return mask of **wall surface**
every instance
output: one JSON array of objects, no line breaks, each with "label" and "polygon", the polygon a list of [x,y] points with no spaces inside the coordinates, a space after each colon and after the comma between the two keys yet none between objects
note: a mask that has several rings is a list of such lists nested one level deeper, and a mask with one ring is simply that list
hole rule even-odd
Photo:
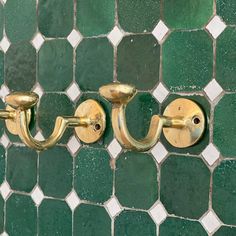
[{"label": "wall surface", "polygon": [[[65,236],[157,236],[202,236],[206,235],[223,236],[232,236],[236,234],[236,79],[236,0],[77,0],[0,0],[0,94],[2,98],[0,107],[4,108],[4,97],[11,91],[34,91],[40,95],[40,102],[37,106],[35,120],[32,124],[32,133],[38,138],[48,137],[52,131],[56,116],[61,115],[73,115],[76,107],[83,101],[89,98],[97,99],[105,109],[107,116],[107,127],[104,137],[97,143],[88,146],[79,142],[74,135],[73,130],[67,130],[59,144],[53,148],[39,153],[24,146],[17,137],[12,135],[6,130],[3,121],[0,125],[0,235],[5,236],[31,235],[50,236],[58,235]],[[132,84],[138,88],[138,93],[127,107],[127,121],[131,134],[138,139],[144,137],[148,129],[151,116],[163,111],[169,102],[178,97],[187,97],[197,102],[203,108],[209,124],[203,137],[197,145],[184,149],[176,149],[169,145],[164,137],[149,153],[136,153],[123,150],[113,136],[110,119],[111,105],[97,94],[99,87],[113,81]]]}]

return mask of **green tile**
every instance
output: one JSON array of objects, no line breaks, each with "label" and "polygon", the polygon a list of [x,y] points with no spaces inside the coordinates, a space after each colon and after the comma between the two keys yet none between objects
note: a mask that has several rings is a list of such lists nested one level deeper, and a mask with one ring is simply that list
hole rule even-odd
[{"label": "green tile", "polygon": [[[1,50],[0,52],[0,83],[1,85],[4,81],[4,54]],[[1,7],[1,3],[0,5]],[[1,16],[1,12],[0,14]]]},{"label": "green tile", "polygon": [[213,177],[213,185],[212,202],[213,208],[216,213],[219,217],[225,224],[236,225],[236,205],[235,207],[236,196],[235,192],[236,186],[236,161],[234,160],[225,160],[214,170]]},{"label": "green tile", "polygon": [[[54,128],[55,122],[57,116],[73,116],[74,114],[74,110],[72,102],[70,100],[65,94],[47,93],[42,96],[37,114],[37,119],[39,123],[39,127],[40,127],[45,138],[49,137],[51,134]],[[68,128],[65,132],[59,143],[64,143],[68,141],[69,137],[73,134],[73,130]]]},{"label": "green tile", "polygon": [[47,37],[65,37],[69,35],[73,28],[73,17],[74,13],[73,6],[73,0],[67,0],[66,2],[62,0],[39,0],[38,11],[38,23],[39,29],[41,32],[43,34]]},{"label": "green tile", "polygon": [[[159,232],[159,236],[191,236],[189,235],[196,236],[207,236],[207,234],[206,232],[199,222],[195,221],[193,221],[177,218],[168,218],[160,225]],[[190,233],[191,231],[191,235]]]},{"label": "green tile", "polygon": [[4,232],[3,231],[4,221],[4,201],[1,195],[0,197],[0,233]]},{"label": "green tile", "polygon": [[236,91],[236,83],[235,79],[234,79],[236,75],[235,54],[236,47],[235,43],[236,39],[236,29],[232,27],[228,27],[219,37],[217,40],[216,55],[216,78],[220,85],[227,91]]},{"label": "green tile", "polygon": [[13,189],[18,191],[31,192],[37,181],[37,152],[27,147],[22,147],[12,146],[8,149],[7,156],[7,171],[6,176],[7,180],[11,187]]},{"label": "green tile", "polygon": [[36,1],[34,0],[26,0],[28,1],[21,0],[17,0],[11,1],[7,1],[4,8],[5,8],[4,13],[5,11],[5,29],[7,36],[10,40],[11,42],[15,43],[21,41],[26,41],[24,40],[30,41],[33,37],[36,31]]},{"label": "green tile", "polygon": [[39,208],[38,218],[39,226],[39,236],[68,236],[72,235],[72,213],[69,207],[66,202],[58,200],[52,199],[45,199],[41,204]]},{"label": "green tile", "polygon": [[62,198],[66,197],[72,188],[72,176],[73,160],[66,148],[57,146],[40,153],[39,158],[39,184],[41,188],[45,195],[52,197]]},{"label": "green tile", "polygon": [[131,135],[135,138],[138,139],[143,139],[147,134],[149,129],[151,118],[154,114],[159,114],[159,105],[156,100],[157,99],[154,99],[150,93],[146,92],[138,92],[128,105],[126,111],[127,126]]},{"label": "green tile", "polygon": [[135,211],[124,210],[115,220],[115,227],[114,232],[115,230],[115,236],[145,236],[143,235],[150,236],[156,236],[156,227],[154,223],[151,219],[147,212]]},{"label": "green tile", "polygon": [[213,53],[212,40],[205,31],[200,30],[191,32],[183,31],[178,31],[172,32],[165,42],[163,46],[163,53],[162,57],[163,69],[163,78],[164,82],[171,91],[176,92],[186,91],[188,92],[195,91],[199,91],[203,89],[208,83],[212,79],[213,67]]},{"label": "green tile", "polygon": [[65,91],[72,81],[73,77],[73,50],[71,46],[67,40],[61,39],[46,41],[41,48],[39,52],[39,59],[38,78],[39,82],[45,91]]},{"label": "green tile", "polygon": [[121,154],[119,158],[116,162],[115,183],[115,193],[121,205],[132,208],[144,209],[148,209],[157,201],[158,195],[157,170],[156,164],[153,159],[150,155],[145,153],[126,152]]},{"label": "green tile", "polygon": [[3,32],[4,20],[4,9],[2,4],[0,2],[0,40],[1,40],[3,36]]},{"label": "green tile", "polygon": [[226,23],[229,24],[236,24],[236,2],[233,0],[216,0],[216,3],[217,15],[221,16]]},{"label": "green tile", "polygon": [[231,124],[235,124],[236,108],[236,94],[227,94],[221,99],[215,108],[214,116],[213,139],[215,144],[219,149],[222,155],[228,157],[235,157],[236,153],[235,146],[235,138],[234,140],[236,130],[236,126]]},{"label": "green tile", "polygon": [[146,90],[153,89],[157,83],[159,79],[160,50],[160,47],[157,41],[153,35],[133,35],[124,37],[118,47],[117,58],[117,74],[118,80],[122,83],[126,83],[135,85],[139,90]]},{"label": "green tile", "polygon": [[179,1],[171,0],[164,0],[163,7],[163,11],[165,23],[171,28],[174,29],[200,29],[204,27],[208,22],[213,14],[213,0],[196,0],[192,1],[186,0],[177,0]]},{"label": "green tile", "polygon": [[80,32],[85,36],[94,36],[103,34],[107,34],[110,30],[111,31],[114,26],[115,14],[115,0],[77,0],[77,26]]},{"label": "green tile", "polygon": [[104,110],[106,115],[106,127],[104,133],[99,141],[95,142],[97,143],[89,144],[89,146],[90,146],[99,148],[103,146],[106,146],[112,141],[113,137],[113,131],[111,121],[111,107],[112,107],[111,103],[107,101],[102,97],[96,93],[92,93],[90,92],[88,93],[83,93],[78,102],[77,105],[78,106],[84,101],[88,99],[93,99],[100,103]]},{"label": "green tile", "polygon": [[118,16],[119,22],[121,26],[125,31],[132,32],[151,32],[159,20],[160,14],[160,0],[148,0],[142,1],[144,0],[119,0],[118,3]]},{"label": "green tile", "polygon": [[100,206],[81,204],[76,209],[74,213],[74,235],[89,236],[110,236],[111,234],[111,220],[108,214],[104,208]]},{"label": "green tile", "polygon": [[81,199],[90,201],[98,203],[102,203],[109,199],[112,195],[113,179],[113,172],[110,166],[110,157],[106,150],[86,147],[83,147],[79,152],[77,157],[75,161],[75,174],[74,181],[75,189]]},{"label": "green tile", "polygon": [[17,194],[14,194],[10,196],[11,197],[7,200],[6,207],[6,230],[9,235],[13,236],[17,236],[21,235],[28,236],[36,235],[37,229],[37,210],[35,206],[33,201],[30,196],[26,196]]},{"label": "green tile", "polygon": [[235,227],[231,227],[223,226],[213,235],[216,236],[235,236],[236,234],[236,229]]},{"label": "green tile", "polygon": [[210,172],[209,170],[201,159],[195,157],[189,156],[188,157],[171,155],[164,163],[161,168],[161,185],[160,192],[161,200],[169,214],[174,214],[179,216],[186,217],[194,219],[198,219],[207,211],[208,207],[209,196],[210,176]]},{"label": "green tile", "polygon": [[197,143],[190,147],[184,148],[178,148],[174,147],[167,141],[162,133],[161,137],[161,141],[169,152],[180,153],[198,155],[204,150],[209,143],[209,122],[207,122],[208,121],[210,120],[210,111],[211,107],[208,101],[204,96],[196,95],[191,95],[185,96],[181,95],[172,94],[162,103],[161,112],[162,115],[164,111],[167,106],[174,100],[178,98],[186,98],[191,100],[195,102],[200,106],[203,111],[205,116],[206,122],[206,123],[205,130],[202,137]]},{"label": "green tile", "polygon": [[[12,44],[8,50],[6,54],[5,61],[5,81],[10,90],[17,91],[30,91],[35,84],[36,80],[36,52],[34,47],[28,42],[22,42],[20,43]],[[13,1],[9,1],[7,2],[11,2]]]},{"label": "green tile", "polygon": [[76,52],[76,79],[82,91],[97,91],[102,85],[113,82],[113,47],[109,42],[107,38],[90,38],[88,39],[84,39],[78,46]]},{"label": "green tile", "polygon": [[5,178],[5,150],[1,145],[0,147],[0,185],[2,184]]}]

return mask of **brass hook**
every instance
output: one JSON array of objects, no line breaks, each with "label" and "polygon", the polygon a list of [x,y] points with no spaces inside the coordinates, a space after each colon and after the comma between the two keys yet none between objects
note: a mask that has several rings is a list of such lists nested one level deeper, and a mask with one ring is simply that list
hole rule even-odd
[{"label": "brass hook", "polygon": [[192,146],[194,144],[201,138],[205,128],[205,117],[200,107],[194,102],[188,99],[180,98],[175,100],[170,104],[166,108],[163,116],[159,115],[154,115],[151,120],[149,130],[146,137],[141,140],[137,140],[130,135],[126,123],[125,109],[127,105],[136,94],[136,89],[132,86],[124,84],[113,83],[102,87],[99,90],[100,94],[109,101],[113,103],[112,112],[112,124],[115,135],[118,140],[125,148],[140,151],[146,151],[152,148],[159,140],[162,131],[162,129],[166,138],[173,146],[181,148]]},{"label": "brass hook", "polygon": [[91,143],[95,142],[100,139],[105,129],[106,124],[105,115],[103,108],[94,100],[90,99],[80,104],[76,110],[75,115],[70,117],[66,117],[58,116],[55,123],[54,129],[52,133],[46,140],[40,141],[32,137],[29,130],[29,125],[31,117],[32,108],[37,104],[38,100],[38,95],[32,92],[15,92],[6,96],[5,100],[8,105],[5,110],[0,110],[0,118],[5,120],[6,126],[10,133],[14,134],[19,136],[24,143],[31,148],[41,151],[53,146],[57,143],[64,133],[67,127],[74,127],[77,135],[79,139],[86,143]]}]

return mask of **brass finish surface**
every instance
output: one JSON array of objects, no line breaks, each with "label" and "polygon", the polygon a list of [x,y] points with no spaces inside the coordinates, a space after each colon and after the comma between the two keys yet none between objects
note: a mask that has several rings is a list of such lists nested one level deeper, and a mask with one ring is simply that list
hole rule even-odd
[{"label": "brass finish surface", "polygon": [[[136,91],[135,87],[129,85],[113,83],[102,87],[99,90],[100,95],[107,99],[109,101],[113,103],[112,112],[112,124],[115,135],[120,144],[127,149],[139,151],[146,151],[150,149],[158,142],[163,128],[166,127],[164,133],[166,138],[173,146],[181,148],[191,146],[199,140],[203,133],[205,126],[205,119],[203,113],[197,104],[190,100],[186,99],[177,99],[168,106],[165,111],[164,116],[158,115],[154,115],[151,120],[149,130],[146,136],[142,140],[137,140],[130,135],[126,122],[125,110],[128,103],[135,95]],[[179,137],[181,140],[176,141]],[[193,123],[197,121],[197,124]]]}]

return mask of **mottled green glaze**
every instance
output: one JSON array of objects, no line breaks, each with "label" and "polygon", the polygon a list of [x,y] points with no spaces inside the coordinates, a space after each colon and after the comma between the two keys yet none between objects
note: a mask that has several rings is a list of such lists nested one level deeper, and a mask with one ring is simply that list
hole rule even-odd
[{"label": "mottled green glaze", "polygon": [[189,92],[202,90],[208,83],[212,79],[213,67],[213,50],[212,41],[206,32],[202,30],[188,32],[186,31],[176,31],[171,33],[171,34],[164,43],[162,52],[163,74],[163,78],[164,82],[171,91],[176,92],[180,92],[184,91]]},{"label": "mottled green glaze", "polygon": [[76,209],[74,213],[74,235],[89,236],[111,236],[111,220],[108,214],[104,208],[100,206],[81,204]]},{"label": "mottled green glaze", "polygon": [[229,227],[223,226],[213,235],[216,236],[235,236],[236,234],[236,228],[234,227]]},{"label": "mottled green glaze", "polygon": [[160,196],[161,200],[169,214],[174,214],[178,216],[191,218],[194,219],[198,219],[207,211],[208,207],[209,196],[210,176],[210,171],[201,159],[195,157],[189,156],[188,157],[182,156],[170,155],[166,161],[163,164],[161,168],[161,181]]},{"label": "mottled green glaze", "polygon": [[216,0],[217,14],[222,17],[224,21],[228,24],[236,24],[236,1],[234,0]]},{"label": "mottled green glaze", "polygon": [[13,146],[8,150],[7,157],[7,169],[6,178],[12,189],[19,191],[27,192],[31,192],[35,185],[36,185],[37,179],[37,155],[36,151],[25,147],[21,147]]},{"label": "mottled green glaze", "polygon": [[152,220],[148,214],[149,213],[138,211],[132,211],[124,210],[115,220],[115,235],[118,236],[125,236],[123,235],[132,236],[145,236],[143,235],[150,236],[156,236],[156,228],[155,224]]},{"label": "mottled green glaze", "polygon": [[1,145],[0,148],[0,186],[4,180],[5,176],[5,165],[6,167],[5,162],[5,150]]},{"label": "mottled green glaze", "polygon": [[135,85],[137,89],[146,90],[153,89],[157,83],[159,79],[160,50],[160,47],[156,39],[151,35],[132,35],[124,38],[121,42],[118,47],[117,58],[117,76],[118,81],[122,83],[126,83]]},{"label": "mottled green glaze", "polygon": [[1,40],[3,36],[3,32],[4,20],[4,9],[2,4],[0,2],[0,40]]},{"label": "mottled green glaze", "polygon": [[157,167],[153,159],[149,154],[141,153],[130,152],[126,152],[121,154],[116,162],[115,183],[115,193],[121,205],[132,208],[144,209],[148,209],[154,204],[158,197],[157,169]]},{"label": "mottled green glaze", "polygon": [[2,84],[4,81],[4,54],[1,50],[0,52],[0,83]]},{"label": "mottled green glaze", "polygon": [[1,195],[0,197],[0,233],[4,232],[3,231],[4,221],[4,201]]}]

